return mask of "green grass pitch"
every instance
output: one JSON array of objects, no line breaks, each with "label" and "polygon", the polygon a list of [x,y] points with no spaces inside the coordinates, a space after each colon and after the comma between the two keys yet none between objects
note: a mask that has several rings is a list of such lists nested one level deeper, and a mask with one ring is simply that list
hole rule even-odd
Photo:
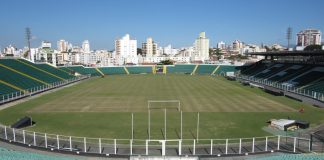
[{"label": "green grass pitch", "polygon": [[[147,100],[180,100],[183,113],[183,139],[194,139],[196,135],[196,128],[197,112],[200,112],[200,119],[199,138],[234,138],[270,135],[261,129],[270,118],[285,118],[300,119],[308,121],[314,126],[324,122],[323,110],[308,105],[285,97],[267,94],[260,89],[243,86],[237,82],[229,81],[221,77],[180,75],[125,75],[107,76],[103,78],[93,78],[55,92],[46,94],[15,106],[0,111],[0,121],[8,126],[24,116],[31,116],[37,124],[27,130],[66,135],[126,139],[131,138],[131,113],[134,112],[134,139],[147,139],[148,120]],[[180,129],[180,112],[174,109],[167,109],[167,139],[179,139]],[[154,109],[151,113],[151,139],[163,139],[164,125],[164,110]],[[301,108],[305,108],[304,114],[297,111]]]}]

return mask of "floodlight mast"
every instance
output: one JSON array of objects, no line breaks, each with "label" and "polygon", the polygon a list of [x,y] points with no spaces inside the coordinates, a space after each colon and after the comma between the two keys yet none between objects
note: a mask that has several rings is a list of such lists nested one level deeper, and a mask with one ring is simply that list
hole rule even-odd
[{"label": "floodlight mast", "polygon": [[32,37],[30,28],[28,26],[25,30],[27,43],[28,47],[27,56],[27,58],[31,60],[31,41]]},{"label": "floodlight mast", "polygon": [[287,36],[286,34],[287,38],[286,36],[288,42],[287,46],[287,50],[289,50],[290,46],[290,41],[292,37],[292,28],[290,27],[288,27],[287,32]]}]

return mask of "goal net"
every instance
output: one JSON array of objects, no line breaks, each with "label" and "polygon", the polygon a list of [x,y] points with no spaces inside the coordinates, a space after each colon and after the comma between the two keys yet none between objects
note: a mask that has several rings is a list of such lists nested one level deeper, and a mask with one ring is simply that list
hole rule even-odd
[{"label": "goal net", "polygon": [[180,100],[148,100],[148,110],[161,109],[173,109],[179,111],[181,111],[181,105]]}]

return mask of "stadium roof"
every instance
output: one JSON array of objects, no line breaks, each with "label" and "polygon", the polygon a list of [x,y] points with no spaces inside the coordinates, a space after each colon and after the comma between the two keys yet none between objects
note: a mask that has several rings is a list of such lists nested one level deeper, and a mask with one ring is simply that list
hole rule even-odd
[{"label": "stadium roof", "polygon": [[324,50],[320,50],[322,51],[285,51],[269,52],[259,52],[251,53],[247,53],[247,55],[252,55],[269,56],[324,56]]}]

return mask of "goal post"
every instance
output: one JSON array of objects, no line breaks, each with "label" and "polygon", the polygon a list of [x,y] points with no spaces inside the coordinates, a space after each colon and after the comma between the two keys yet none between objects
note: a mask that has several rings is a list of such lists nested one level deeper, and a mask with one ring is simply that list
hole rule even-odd
[{"label": "goal post", "polygon": [[181,111],[181,104],[180,100],[148,100],[148,110],[157,109],[177,109],[175,110]]}]

